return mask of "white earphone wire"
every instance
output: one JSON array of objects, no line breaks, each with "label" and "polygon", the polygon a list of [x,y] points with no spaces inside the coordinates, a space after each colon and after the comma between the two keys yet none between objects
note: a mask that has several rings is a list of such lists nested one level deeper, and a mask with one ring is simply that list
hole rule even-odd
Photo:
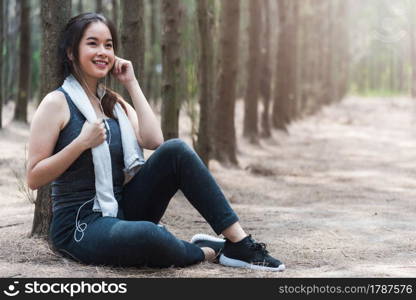
[{"label": "white earphone wire", "polygon": [[[105,76],[103,92],[101,93],[100,93],[98,101],[101,108],[101,110],[104,116],[105,116],[103,107],[102,106],[102,100],[106,93],[106,86],[107,76]],[[108,143],[110,146],[111,142],[111,132],[110,127],[106,119],[104,118],[103,117],[103,121],[108,132],[109,138]]]}]

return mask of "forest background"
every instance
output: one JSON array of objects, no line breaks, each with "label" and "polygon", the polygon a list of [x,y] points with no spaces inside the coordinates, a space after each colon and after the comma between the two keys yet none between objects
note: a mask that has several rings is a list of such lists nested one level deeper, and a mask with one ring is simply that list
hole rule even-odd
[{"label": "forest background", "polygon": [[[269,243],[269,248],[290,267],[282,276],[416,276],[415,208],[412,202],[416,185],[415,176],[414,99],[416,95],[416,2],[411,0],[222,0],[0,0],[0,195],[3,219],[0,224],[0,274],[7,276],[122,276],[150,277],[271,276],[248,271],[237,271],[206,263],[187,269],[143,270],[80,266],[53,253],[45,241],[51,217],[49,185],[35,192],[28,189],[25,182],[26,147],[31,118],[42,97],[59,86],[55,55],[59,33],[69,18],[83,12],[94,11],[102,13],[115,22],[120,38],[119,56],[132,61],[141,87],[160,120],[165,139],[180,137],[195,149],[213,173],[247,229]],[[163,220],[170,230],[186,240],[198,231],[210,232],[210,228],[186,201],[182,194],[178,192]],[[128,95],[117,82],[111,81],[108,85],[128,99]]]}]

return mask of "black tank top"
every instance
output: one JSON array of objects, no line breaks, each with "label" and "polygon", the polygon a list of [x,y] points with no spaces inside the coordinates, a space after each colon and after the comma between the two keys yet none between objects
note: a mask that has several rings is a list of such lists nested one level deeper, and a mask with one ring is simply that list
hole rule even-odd
[{"label": "black tank top", "polygon": [[[91,199],[95,196],[95,180],[94,169],[91,148],[82,153],[66,171],[51,183],[53,212],[60,208],[76,205]],[[113,183],[114,192],[116,199],[120,199],[124,180],[124,174],[123,170],[124,166],[123,153],[120,130],[118,120],[114,119],[106,119],[111,133],[107,132],[107,140],[108,142],[111,134],[110,149]],[[73,141],[80,133],[83,125],[86,119],[72,101],[69,95],[61,88],[57,89],[64,93],[70,112],[70,119],[67,125],[61,131],[54,149],[53,154],[59,152]]]}]

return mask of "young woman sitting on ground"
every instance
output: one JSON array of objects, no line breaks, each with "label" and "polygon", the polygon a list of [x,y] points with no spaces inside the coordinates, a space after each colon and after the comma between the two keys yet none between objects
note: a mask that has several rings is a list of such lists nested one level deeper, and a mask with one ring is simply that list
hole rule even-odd
[{"label": "young woman sitting on ground", "polygon": [[[134,74],[132,63],[115,55],[117,48],[117,36],[112,24],[100,14],[85,13],[71,19],[62,34],[59,50],[62,86],[46,95],[37,109],[31,124],[27,178],[28,185],[33,190],[51,182],[53,209],[53,216],[50,229],[50,239],[56,251],[63,255],[87,264],[119,266],[180,267],[218,258],[222,265],[280,272],[286,268],[280,261],[270,256],[263,243],[258,243],[242,229],[236,215],[216,182],[197,154],[180,139],[164,140],[160,126],[146,99]],[[158,225],[171,199],[179,188],[210,225],[217,235],[223,234],[224,239],[202,234],[195,235],[190,242],[178,239],[163,226]],[[134,106],[129,104],[117,94],[101,84],[110,74],[126,88]],[[142,148],[156,150],[146,161],[143,156]]]}]

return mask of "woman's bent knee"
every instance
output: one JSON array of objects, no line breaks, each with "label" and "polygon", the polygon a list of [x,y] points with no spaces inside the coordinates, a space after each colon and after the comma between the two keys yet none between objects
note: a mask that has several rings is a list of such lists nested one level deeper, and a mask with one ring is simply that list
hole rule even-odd
[{"label": "woman's bent knee", "polygon": [[175,139],[171,139],[165,142],[159,147],[162,150],[171,152],[169,151],[171,151],[175,153],[179,152],[188,151],[192,151],[192,149],[182,140],[178,138],[173,138]]}]

